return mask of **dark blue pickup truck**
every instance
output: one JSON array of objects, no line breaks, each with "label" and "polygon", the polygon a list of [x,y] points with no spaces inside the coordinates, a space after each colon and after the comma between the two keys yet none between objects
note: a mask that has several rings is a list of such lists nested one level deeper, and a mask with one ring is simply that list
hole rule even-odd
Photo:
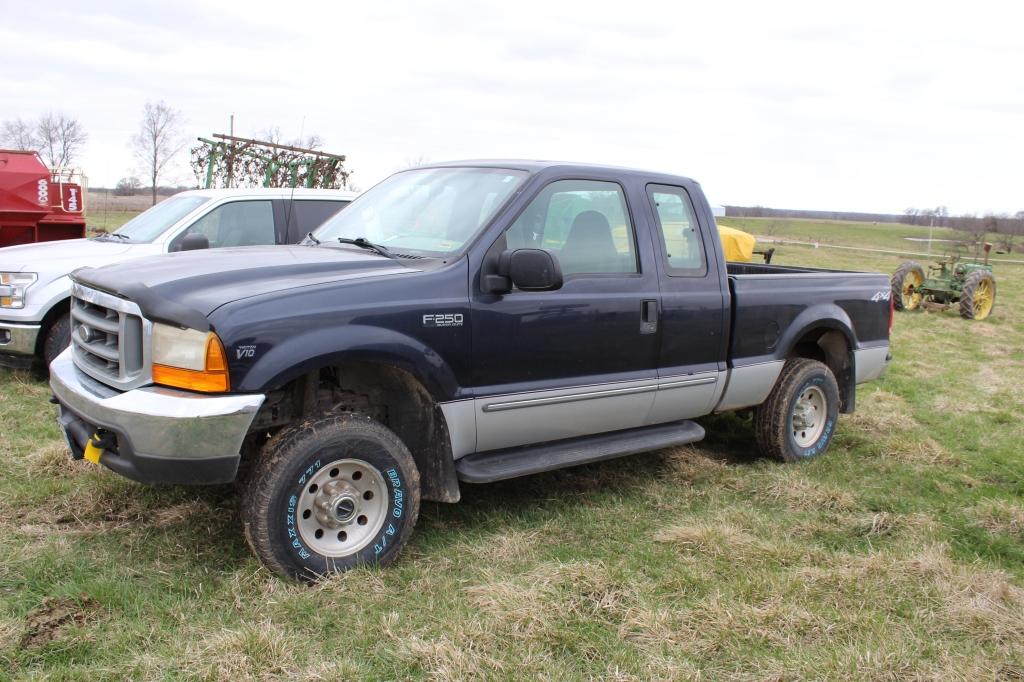
[{"label": "dark blue pickup truck", "polygon": [[483,483],[696,441],[705,433],[692,419],[717,412],[754,408],[754,436],[763,454],[791,462],[824,453],[835,431],[838,413],[853,411],[857,384],[880,376],[889,361],[890,283],[886,275],[724,262],[712,214],[698,184],[684,177],[609,167],[543,162],[491,161],[440,164],[399,172],[367,192],[299,245],[175,253],[73,274],[72,347],[51,364],[51,385],[71,452],[145,484],[246,482],[242,508],[246,538],[263,563],[280,574],[308,579],[361,564],[393,561],[414,528],[421,499],[457,502],[462,482]]}]

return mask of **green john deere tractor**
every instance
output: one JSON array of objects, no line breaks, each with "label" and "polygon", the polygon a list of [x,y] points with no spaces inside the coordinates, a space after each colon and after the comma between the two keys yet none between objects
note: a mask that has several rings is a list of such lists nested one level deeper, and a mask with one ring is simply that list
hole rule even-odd
[{"label": "green john deere tractor", "polygon": [[891,278],[892,295],[895,309],[899,311],[915,310],[923,305],[931,305],[944,308],[958,302],[960,315],[965,319],[983,320],[990,315],[994,307],[996,292],[996,283],[992,268],[988,261],[991,244],[985,243],[984,248],[984,259],[979,262],[977,250],[974,259],[965,260],[960,253],[951,253],[929,267],[927,277],[920,263],[912,261],[902,263]]}]

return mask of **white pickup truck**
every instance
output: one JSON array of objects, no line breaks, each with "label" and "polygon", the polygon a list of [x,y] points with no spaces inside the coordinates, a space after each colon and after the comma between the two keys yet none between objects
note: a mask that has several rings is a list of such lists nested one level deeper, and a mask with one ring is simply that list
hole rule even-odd
[{"label": "white pickup truck", "polygon": [[48,365],[70,342],[69,304],[71,285],[68,274],[83,266],[96,267],[152,255],[205,248],[295,243],[355,198],[357,193],[335,189],[242,189],[197,190],[180,193],[143,212],[112,233],[90,238],[14,246],[0,249],[0,366],[24,369]]}]

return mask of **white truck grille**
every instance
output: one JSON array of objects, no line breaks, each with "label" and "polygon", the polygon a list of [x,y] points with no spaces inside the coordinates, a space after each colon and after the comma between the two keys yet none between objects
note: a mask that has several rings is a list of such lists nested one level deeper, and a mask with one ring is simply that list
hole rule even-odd
[{"label": "white truck grille", "polygon": [[74,362],[79,369],[101,382],[119,389],[126,390],[151,382],[151,364],[149,360],[149,339],[151,324],[143,318],[137,304],[75,283],[72,288],[71,311],[71,335]]}]

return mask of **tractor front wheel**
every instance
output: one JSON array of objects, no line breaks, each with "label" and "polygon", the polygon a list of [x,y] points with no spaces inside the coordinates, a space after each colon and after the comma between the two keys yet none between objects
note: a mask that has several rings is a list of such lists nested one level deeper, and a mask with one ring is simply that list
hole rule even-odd
[{"label": "tractor front wheel", "polygon": [[924,284],[925,275],[923,267],[918,262],[908,261],[901,264],[891,278],[891,284],[894,307],[896,311],[913,310],[919,307],[923,298],[920,288]]},{"label": "tractor front wheel", "polygon": [[969,275],[961,292],[960,301],[960,315],[966,319],[983,320],[990,315],[994,307],[996,292],[996,285],[994,276],[990,272],[979,270]]}]

